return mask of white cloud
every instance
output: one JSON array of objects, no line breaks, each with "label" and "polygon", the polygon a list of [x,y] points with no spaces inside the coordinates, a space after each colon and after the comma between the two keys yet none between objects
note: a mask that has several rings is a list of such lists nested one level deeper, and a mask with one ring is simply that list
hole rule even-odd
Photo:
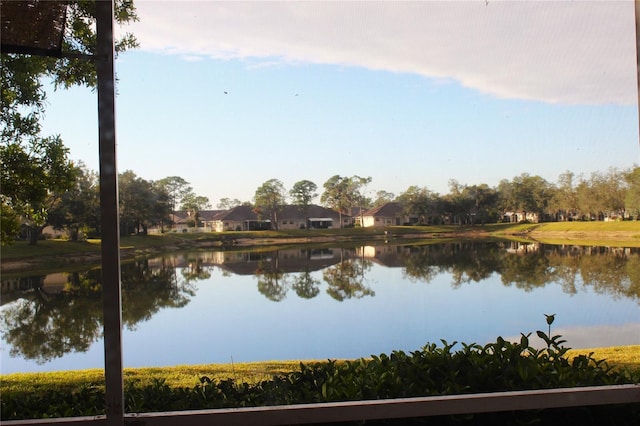
[{"label": "white cloud", "polygon": [[404,73],[412,73],[439,79],[453,79],[465,86],[496,97],[574,104],[633,104],[637,103],[634,12],[634,1],[510,2],[480,0],[459,2],[237,2],[197,1],[136,2],[141,21],[128,28],[140,39],[142,49],[190,58],[195,55],[223,59],[249,58],[298,63],[335,64]]}]

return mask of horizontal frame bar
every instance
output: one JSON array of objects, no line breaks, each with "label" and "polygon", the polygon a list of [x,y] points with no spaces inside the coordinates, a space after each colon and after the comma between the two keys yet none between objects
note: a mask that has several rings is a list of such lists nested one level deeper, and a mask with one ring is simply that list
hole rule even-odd
[{"label": "horizontal frame bar", "polygon": [[[134,426],[166,426],[178,424],[182,426],[227,425],[265,426],[287,424],[302,424],[419,417],[446,415],[573,407],[635,403],[640,403],[640,385],[635,384],[628,385],[598,386],[469,394],[375,400],[337,402],[259,407],[130,414],[125,415],[124,424]],[[106,426],[106,416],[53,419],[6,421],[2,425],[11,426]]]}]

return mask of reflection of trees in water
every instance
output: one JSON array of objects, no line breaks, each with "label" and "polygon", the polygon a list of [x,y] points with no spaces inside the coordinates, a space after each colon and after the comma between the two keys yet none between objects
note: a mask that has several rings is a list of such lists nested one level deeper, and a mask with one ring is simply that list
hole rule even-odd
[{"label": "reflection of trees in water", "polygon": [[258,280],[258,288],[259,292],[272,301],[277,302],[284,300],[288,291],[288,276],[280,269],[279,260],[279,252],[275,251],[271,257],[260,261],[256,270],[255,274]]},{"label": "reflection of trees in water", "polygon": [[365,284],[365,272],[371,269],[373,263],[369,260],[361,259],[347,259],[340,262],[323,270],[323,279],[328,284],[327,293],[336,300],[340,301],[353,298],[358,299],[367,296],[374,296],[375,292]]},{"label": "reflection of trees in water", "polygon": [[[2,329],[3,337],[10,347],[9,354],[33,360],[41,364],[70,352],[85,352],[102,334],[102,300],[100,291],[81,291],[87,288],[75,288],[56,294],[49,294],[38,288],[4,309],[2,317]],[[83,284],[90,280],[80,274],[72,274],[72,280],[77,279]]]},{"label": "reflection of trees in water", "polygon": [[556,272],[555,278],[562,286],[564,291],[568,293],[577,293],[579,288],[591,287],[597,294],[609,294],[616,298],[625,297],[636,300],[640,303],[640,253],[634,253],[628,249],[597,247],[561,247],[547,253],[550,266]]},{"label": "reflection of trees in water", "polygon": [[423,281],[428,283],[441,273],[447,272],[452,275],[452,287],[457,288],[465,283],[478,282],[487,278],[496,270],[498,262],[500,250],[495,244],[489,243],[466,242],[451,243],[423,246],[402,252],[401,256],[404,264],[403,276],[413,282]]},{"label": "reflection of trees in water", "polygon": [[134,329],[138,323],[149,320],[154,314],[164,308],[180,308],[185,306],[196,293],[191,280],[178,281],[174,267],[163,262],[159,267],[150,268],[148,258],[128,264],[124,264],[121,269],[122,287],[123,324],[130,329]]},{"label": "reflection of trees in water", "polygon": [[501,276],[501,280],[504,285],[509,286],[514,285],[518,288],[526,291],[530,291],[538,287],[542,287],[551,282],[555,279],[555,271],[549,265],[549,261],[545,254],[539,251],[536,251],[523,254],[505,253],[501,256],[499,267],[497,271]]},{"label": "reflection of trees in water", "polygon": [[258,288],[259,292],[272,301],[278,302],[285,299],[289,289],[292,289],[300,298],[311,299],[315,297],[319,294],[319,287],[320,281],[312,277],[310,270],[297,273],[285,273],[281,270],[277,269],[265,269],[262,267],[255,273],[258,278]]},{"label": "reflection of trees in water", "polygon": [[[309,299],[316,297],[320,292],[321,281],[313,277],[311,270],[311,266],[308,262],[296,265],[303,271],[286,273],[280,265],[279,252],[275,251],[271,255],[260,261],[255,272],[258,282],[258,289],[268,300],[279,302],[285,299],[287,294],[290,289],[294,290],[298,297]],[[335,264],[323,269],[323,280],[328,284],[327,293],[333,298],[339,301],[351,298],[360,298],[375,294],[365,283],[365,272],[372,268],[372,261],[365,259],[353,259],[345,255],[344,250],[340,249],[340,260]]]},{"label": "reflection of trees in water", "polygon": [[313,277],[308,263],[303,266],[304,271],[296,273],[286,273],[281,269],[279,259],[280,259],[279,252],[275,251],[267,260],[261,260],[258,265],[255,274],[258,280],[258,288],[259,292],[272,301],[278,302],[285,299],[289,289],[293,289],[299,297],[309,299],[316,297],[319,293],[319,287],[320,282]]},{"label": "reflection of trees in water", "polygon": [[181,273],[183,277],[187,283],[194,281],[202,280],[210,278],[212,266],[204,266],[201,257],[196,254],[189,253],[187,257],[187,266],[181,269]]},{"label": "reflection of trees in water", "polygon": [[319,290],[320,280],[314,279],[310,272],[311,271],[305,271],[298,274],[295,274],[292,278],[292,288],[296,293],[300,297],[306,299],[311,299],[315,297],[319,294]]},{"label": "reflection of trees in water", "polygon": [[[92,344],[102,336],[102,299],[99,270],[92,270],[81,273],[76,272],[68,274],[66,283],[61,291],[49,293],[40,285],[23,294],[21,298],[12,304],[5,306],[2,312],[2,331],[4,339],[11,347],[10,354],[43,363],[71,352],[86,352]],[[134,329],[139,322],[148,320],[163,307],[178,308],[186,305],[195,292],[188,282],[177,283],[174,267],[165,265],[158,268],[150,268],[148,259],[122,264],[122,276],[123,324],[130,329]],[[39,277],[35,281],[40,283],[44,282],[44,277]]]},{"label": "reflection of trees in water", "polygon": [[626,297],[640,302],[640,249],[618,248],[539,245],[514,243],[474,243],[450,243],[408,248],[400,253],[404,267],[403,274],[408,280],[429,282],[439,274],[446,272],[452,274],[452,286],[456,288],[465,283],[482,281],[494,273],[499,273],[504,286],[513,286],[528,291],[554,283],[559,283],[567,294],[576,294],[579,289],[590,287],[597,293],[610,295],[614,297]]}]

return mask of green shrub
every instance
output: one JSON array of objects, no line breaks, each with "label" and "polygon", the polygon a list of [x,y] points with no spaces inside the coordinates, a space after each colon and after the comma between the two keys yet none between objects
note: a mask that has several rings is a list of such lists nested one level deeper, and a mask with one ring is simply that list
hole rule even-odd
[{"label": "green shrub", "polygon": [[[453,350],[457,343],[428,344],[418,351],[407,353],[400,351],[349,361],[300,364],[300,371],[278,375],[253,385],[229,380],[216,381],[204,376],[192,387],[171,387],[161,380],[145,385],[129,381],[125,388],[126,412],[145,412],[277,405],[286,404],[407,397],[598,385],[610,385],[640,382],[640,370],[614,370],[604,361],[581,355],[570,361],[564,356],[567,351],[560,336],[555,336],[539,331],[538,335],[548,344],[546,348],[539,350],[529,346],[529,335],[521,335],[520,342],[509,342],[500,337],[495,342],[483,346],[476,344],[462,344],[460,350]],[[377,424],[526,424],[544,422],[589,425],[614,424],[619,425],[634,424],[640,416],[640,404],[623,405],[440,417],[435,418],[392,420],[366,423]],[[74,392],[50,390],[37,394],[14,393],[2,395],[2,420],[93,415],[104,413],[104,390],[97,387],[83,387]]]}]

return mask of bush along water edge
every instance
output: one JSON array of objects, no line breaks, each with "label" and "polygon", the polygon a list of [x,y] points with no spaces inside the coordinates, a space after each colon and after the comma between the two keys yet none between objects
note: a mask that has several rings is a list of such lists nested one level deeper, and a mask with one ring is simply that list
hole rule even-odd
[{"label": "bush along water edge", "polygon": [[[144,386],[132,381],[125,384],[125,409],[127,413],[191,410],[211,408],[226,408],[411,397],[422,396],[623,384],[640,383],[640,369],[612,369],[605,360],[594,359],[593,354],[577,356],[570,361],[565,356],[569,349],[560,335],[550,336],[554,316],[547,316],[548,332],[537,331],[537,335],[548,345],[542,349],[534,349],[529,342],[530,334],[521,334],[519,342],[511,342],[499,337],[492,343],[485,345],[461,343],[461,349],[453,350],[457,343],[426,344],[421,350],[407,353],[400,351],[347,361],[330,361],[319,363],[301,363],[298,371],[277,375],[254,385],[230,379],[216,381],[204,375],[193,387],[172,387],[160,379]],[[480,424],[561,424],[602,425],[636,425],[640,416],[640,403],[632,404],[479,414],[366,422],[366,424],[433,424],[437,425]],[[1,395],[1,420],[104,415],[104,388],[96,386],[84,386],[72,392],[51,389],[33,394],[18,392]]]}]

